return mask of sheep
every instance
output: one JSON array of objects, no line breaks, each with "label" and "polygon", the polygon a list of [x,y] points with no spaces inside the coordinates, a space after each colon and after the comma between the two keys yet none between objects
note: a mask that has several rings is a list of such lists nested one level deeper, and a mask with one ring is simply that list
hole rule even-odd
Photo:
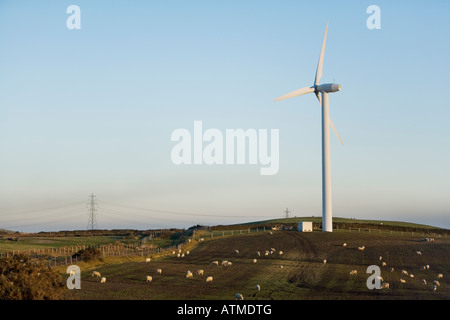
[{"label": "sheep", "polygon": [[433,285],[432,288],[433,291],[436,291],[437,290],[437,286],[435,285]]},{"label": "sheep", "polygon": [[283,251],[279,251],[279,255],[283,255]]},{"label": "sheep", "polygon": [[443,274],[441,273],[437,275],[438,280],[439,279],[443,279]]},{"label": "sheep", "polygon": [[265,251],[265,256],[268,256],[269,255],[269,251]]},{"label": "sheep", "polygon": [[254,264],[255,263],[257,262],[257,259],[254,259],[252,260]]},{"label": "sheep", "polygon": [[394,272],[395,270],[392,266],[390,269],[390,272]]},{"label": "sheep", "polygon": [[235,249],[234,252],[235,254],[239,254],[239,250]]},{"label": "sheep", "polygon": [[417,256],[418,255],[422,255],[421,251],[416,251]]},{"label": "sheep", "polygon": [[402,270],[401,273],[401,274],[408,275],[408,272],[406,270]]},{"label": "sheep", "polygon": [[410,278],[414,278],[414,275],[412,274],[410,274]]},{"label": "sheep", "polygon": [[426,266],[422,266],[421,265],[420,270],[426,270]]},{"label": "sheep", "polygon": [[106,277],[102,277],[101,279],[101,283],[106,283]]},{"label": "sheep", "polygon": [[232,264],[232,262],[228,261],[226,261],[225,266],[231,266]]},{"label": "sheep", "polygon": [[347,243],[343,243],[343,247],[347,247]]},{"label": "sheep", "polygon": [[389,283],[382,283],[381,285],[381,289],[389,289]]},{"label": "sheep", "polygon": [[382,260],[382,256],[379,256],[379,260],[381,261]]},{"label": "sheep", "polygon": [[236,300],[244,300],[243,295],[239,293],[236,293],[235,296]]},{"label": "sheep", "polygon": [[365,250],[365,246],[362,246],[358,247],[358,250],[363,251]]},{"label": "sheep", "polygon": [[200,269],[201,270],[197,270],[196,274],[197,272],[197,275],[203,275],[204,274],[204,270]]},{"label": "sheep", "polygon": [[181,256],[181,254],[179,252],[177,255],[177,258],[180,258]]},{"label": "sheep", "polygon": [[260,291],[260,286],[258,283],[255,287],[255,290]]},{"label": "sheep", "polygon": [[175,255],[176,252],[174,251],[172,251],[172,255]]},{"label": "sheep", "polygon": [[98,271],[94,271],[92,274],[92,276],[99,277],[101,277],[101,275]]},{"label": "sheep", "polygon": [[146,278],[146,282],[152,282],[152,277],[151,276],[147,276]]},{"label": "sheep", "polygon": [[425,279],[422,279],[421,282],[423,285],[426,285],[427,283]]},{"label": "sheep", "polygon": [[181,258],[184,258],[185,257],[185,253],[182,253],[181,256]]},{"label": "sheep", "polygon": [[186,255],[189,255],[190,253],[189,249],[187,252],[186,250]]},{"label": "sheep", "polygon": [[440,285],[439,281],[435,280],[433,280],[433,285],[440,286]]},{"label": "sheep", "polygon": [[155,270],[157,274],[162,274],[162,269],[157,269]]},{"label": "sheep", "polygon": [[213,281],[213,277],[212,276],[208,276],[205,281],[206,283],[211,282]]},{"label": "sheep", "polygon": [[188,270],[186,274],[186,278],[192,278],[193,276],[192,272]]},{"label": "sheep", "polygon": [[260,251],[257,251],[257,256],[261,256],[261,255]]},{"label": "sheep", "polygon": [[401,284],[402,283],[406,283],[406,282],[404,279],[400,279]]},{"label": "sheep", "polygon": [[[70,276],[76,275],[75,274],[75,270],[71,270],[69,274],[70,274]],[[38,273],[38,275],[39,275],[39,274]]]},{"label": "sheep", "polygon": [[211,265],[217,265],[218,266],[219,265],[218,261],[213,261],[212,260]]},{"label": "sheep", "polygon": [[203,239],[205,238],[200,238],[199,240],[200,242],[205,240]]},{"label": "sheep", "polygon": [[146,261],[144,262],[149,263],[151,260],[151,258],[146,258]]},{"label": "sheep", "polygon": [[356,275],[357,274],[357,270],[352,270],[350,273],[350,275]]},{"label": "sheep", "polygon": [[427,271],[430,267],[429,265],[426,265],[426,266]]},{"label": "sheep", "polygon": [[278,266],[281,268],[279,269],[283,269],[284,268],[283,265]]},{"label": "sheep", "polygon": [[327,262],[328,261],[324,259],[323,262],[323,264],[326,264]]},{"label": "sheep", "polygon": [[382,266],[385,267],[387,265],[386,262],[382,262]]},{"label": "sheep", "polygon": [[224,266],[228,264],[228,261],[227,260],[223,260],[221,264],[222,265]]}]

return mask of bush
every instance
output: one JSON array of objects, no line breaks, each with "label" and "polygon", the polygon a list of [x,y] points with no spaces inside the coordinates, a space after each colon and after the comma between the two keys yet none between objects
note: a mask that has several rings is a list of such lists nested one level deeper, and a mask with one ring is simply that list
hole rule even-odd
[{"label": "bush", "polygon": [[37,260],[25,255],[16,255],[12,257],[6,258],[0,260],[0,300],[54,300],[63,299],[65,285],[63,284],[61,275],[46,265],[44,260]]},{"label": "bush", "polygon": [[95,260],[103,261],[102,254],[102,252],[98,249],[94,247],[87,247],[89,248],[79,250],[79,251],[72,256],[72,258],[76,258],[86,262],[90,261]]}]

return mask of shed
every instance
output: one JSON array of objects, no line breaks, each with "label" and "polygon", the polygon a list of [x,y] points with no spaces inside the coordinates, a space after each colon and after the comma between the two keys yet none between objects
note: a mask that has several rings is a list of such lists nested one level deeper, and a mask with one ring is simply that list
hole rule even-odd
[{"label": "shed", "polygon": [[298,231],[301,232],[312,232],[313,230],[313,223],[311,222],[307,222],[303,221],[298,223]]}]

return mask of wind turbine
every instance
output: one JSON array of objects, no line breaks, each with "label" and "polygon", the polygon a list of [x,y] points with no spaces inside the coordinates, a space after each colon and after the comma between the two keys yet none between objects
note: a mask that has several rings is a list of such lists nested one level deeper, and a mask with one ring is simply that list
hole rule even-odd
[{"label": "wind turbine", "polygon": [[295,97],[309,93],[314,93],[322,106],[322,228],[324,232],[333,232],[332,221],[332,208],[331,185],[330,147],[330,137],[329,130],[330,125],[343,146],[341,138],[339,136],[329,115],[329,93],[336,92],[341,90],[341,85],[333,83],[328,83],[319,85],[320,78],[322,77],[324,53],[328,27],[328,22],[327,24],[321,50],[314,83],[314,85],[310,87],[305,87],[292,92],[274,100],[277,101]]}]

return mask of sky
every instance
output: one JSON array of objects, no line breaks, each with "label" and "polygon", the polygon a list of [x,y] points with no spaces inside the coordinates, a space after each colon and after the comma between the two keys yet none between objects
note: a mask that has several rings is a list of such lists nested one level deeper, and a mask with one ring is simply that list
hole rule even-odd
[{"label": "sky", "polygon": [[[361,0],[307,2],[282,0],[278,1],[178,1],[2,1],[0,5],[0,228],[29,232],[85,229],[88,222],[88,195],[95,194],[98,206],[97,225],[100,229],[122,228],[148,229],[237,223],[283,217],[285,208],[289,208],[292,216],[321,216],[321,109],[314,93],[274,103],[281,95],[313,84],[326,24],[329,23],[321,83],[333,82],[341,84],[342,91],[330,94],[330,116],[343,141],[343,147],[331,130],[331,161],[333,216],[338,217],[416,222],[450,229],[450,128],[448,121],[450,114],[447,94],[450,48],[447,29],[450,4],[447,0],[428,2]],[[203,130],[216,129],[224,134],[227,129],[279,130],[279,171],[273,175],[260,175],[261,164],[174,164],[170,154],[177,143],[170,139],[174,130],[184,128],[194,135],[194,121],[202,121]],[[371,4],[380,7],[380,29],[369,29],[366,22],[372,15],[366,11]],[[68,29],[69,5],[80,7],[80,29]]]}]

